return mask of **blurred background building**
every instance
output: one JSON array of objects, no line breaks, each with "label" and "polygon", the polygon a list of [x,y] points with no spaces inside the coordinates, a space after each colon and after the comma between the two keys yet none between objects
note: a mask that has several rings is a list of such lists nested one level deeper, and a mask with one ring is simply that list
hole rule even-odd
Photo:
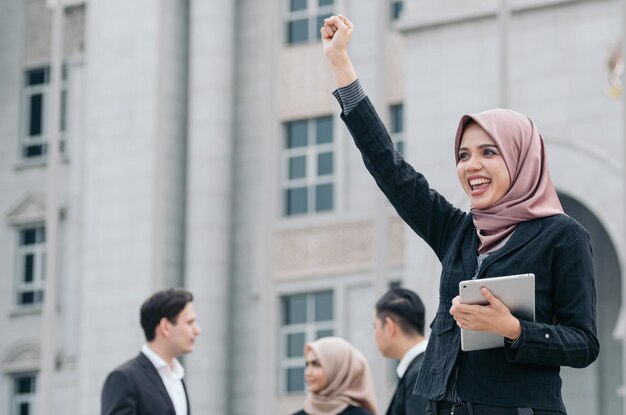
[{"label": "blurred background building", "polygon": [[[563,369],[564,395],[570,414],[623,414],[624,335],[622,264],[625,258],[624,112],[619,81],[621,74],[622,2],[615,0],[520,0],[516,1],[422,0],[63,0],[0,0],[0,414],[98,414],[99,395],[106,373],[138,352],[143,342],[138,316],[140,303],[155,289],[181,285],[193,291],[202,332],[194,353],[184,358],[194,414],[289,414],[302,406],[304,391],[302,350],[304,343],[329,334],[343,336],[362,349],[373,367],[380,407],[385,407],[394,378],[388,363],[376,353],[371,324],[375,300],[390,286],[400,284],[416,290],[426,302],[428,321],[433,318],[437,302],[439,264],[429,248],[407,228],[377,190],[338,115],[331,77],[323,56],[319,30],[323,17],[341,12],[356,24],[351,51],[361,82],[387,124],[401,153],[429,176],[431,184],[461,208],[469,208],[455,175],[452,147],[457,120],[462,114],[504,105],[529,114],[545,135],[553,179],[567,212],[590,230],[594,246],[601,353],[598,361],[585,370]],[[55,59],[52,43],[62,35],[62,54]],[[53,8],[62,2],[62,19],[53,20]],[[58,141],[58,158],[48,145]]]}]

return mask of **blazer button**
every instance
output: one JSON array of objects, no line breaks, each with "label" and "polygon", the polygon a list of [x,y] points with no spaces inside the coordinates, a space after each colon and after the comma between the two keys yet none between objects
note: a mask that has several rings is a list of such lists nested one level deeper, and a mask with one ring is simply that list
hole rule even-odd
[{"label": "blazer button", "polygon": [[547,332],[545,335],[546,340],[547,338],[548,340],[550,336]]}]

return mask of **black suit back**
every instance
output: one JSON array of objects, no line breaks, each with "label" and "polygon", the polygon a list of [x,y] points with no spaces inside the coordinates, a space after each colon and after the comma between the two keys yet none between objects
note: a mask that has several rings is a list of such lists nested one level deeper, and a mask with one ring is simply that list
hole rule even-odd
[{"label": "black suit back", "polygon": [[424,353],[421,353],[412,360],[407,369],[403,377],[400,379],[394,395],[386,413],[388,415],[425,415],[428,401],[420,396],[412,394],[423,362]]}]

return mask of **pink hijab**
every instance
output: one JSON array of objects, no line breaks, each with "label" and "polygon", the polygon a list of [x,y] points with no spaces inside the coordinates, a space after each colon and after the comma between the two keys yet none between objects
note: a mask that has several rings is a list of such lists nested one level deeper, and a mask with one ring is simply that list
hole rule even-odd
[{"label": "pink hijab", "polygon": [[465,127],[472,121],[479,125],[493,140],[501,153],[510,175],[511,185],[507,193],[493,205],[486,209],[471,209],[474,224],[477,229],[480,240],[479,253],[487,252],[496,247],[512,234],[518,223],[538,218],[551,216],[564,212],[550,178],[543,140],[534,124],[527,116],[511,110],[501,109],[492,109],[480,113],[464,115],[459,122],[455,142],[455,159],[458,164],[458,152]]},{"label": "pink hijab", "polygon": [[350,405],[362,407],[369,410],[372,414],[376,414],[376,404],[372,376],[366,360],[362,353],[344,339],[337,337],[326,337],[307,344],[304,349],[305,353],[311,350],[315,353],[329,381],[326,387],[317,393],[308,392],[304,404],[304,409],[307,414],[316,415],[334,415],[339,413]]}]

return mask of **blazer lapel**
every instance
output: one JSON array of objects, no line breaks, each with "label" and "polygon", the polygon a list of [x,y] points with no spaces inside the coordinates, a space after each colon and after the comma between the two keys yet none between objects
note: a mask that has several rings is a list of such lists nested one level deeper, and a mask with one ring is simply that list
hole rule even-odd
[{"label": "blazer lapel", "polygon": [[142,366],[147,377],[153,385],[157,388],[159,392],[164,398],[167,402],[172,414],[176,414],[175,409],[172,401],[158,372],[150,360],[143,353],[139,353],[138,360],[141,366]]},{"label": "blazer lapel", "polygon": [[189,400],[187,391],[185,382],[183,381],[185,380],[181,380],[185,394],[185,396],[187,404],[187,414],[190,415],[191,413]]},{"label": "blazer lapel", "polygon": [[506,255],[524,245],[538,234],[542,227],[540,221],[536,220],[521,222],[517,227],[512,235],[510,240],[500,249],[496,251],[485,259],[479,273],[478,277],[479,279],[489,265],[498,258]]},{"label": "blazer lapel", "polygon": [[[469,277],[464,279],[470,279],[474,276],[477,264],[477,256],[478,252],[479,240],[477,233],[475,231],[465,237],[462,243],[462,253],[464,269],[464,275]],[[455,281],[456,284],[461,281]]]}]

